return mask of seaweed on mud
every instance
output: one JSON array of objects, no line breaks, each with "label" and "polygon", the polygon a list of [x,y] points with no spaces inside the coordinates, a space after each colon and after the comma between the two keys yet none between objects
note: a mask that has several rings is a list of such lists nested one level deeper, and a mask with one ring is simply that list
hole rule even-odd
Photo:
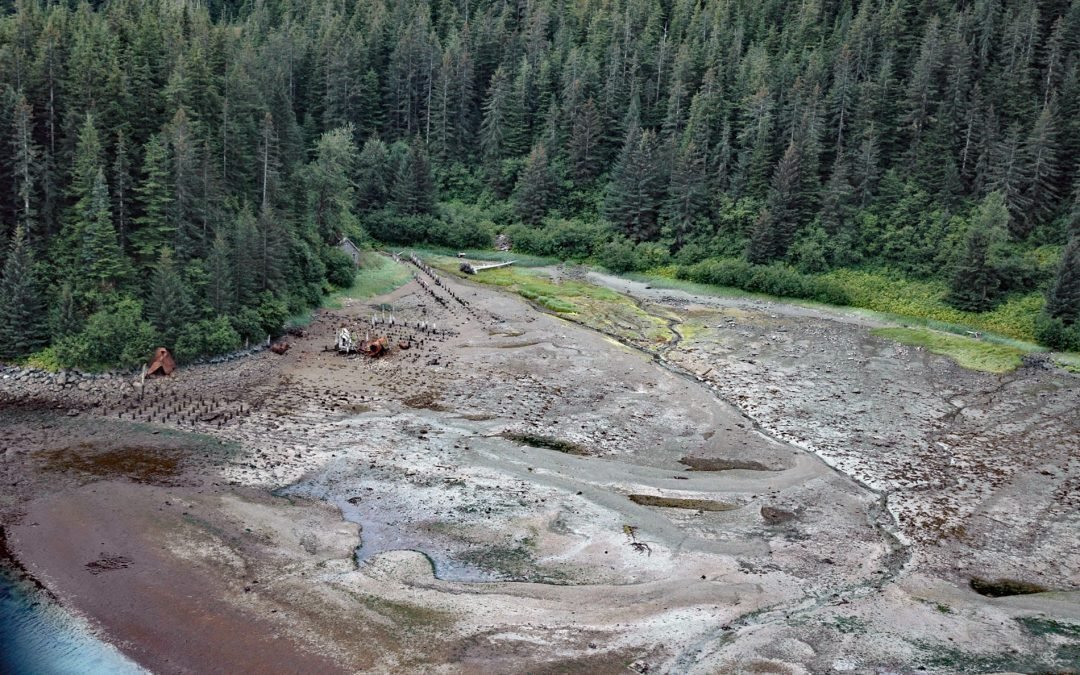
[{"label": "seaweed on mud", "polygon": [[464,552],[456,557],[457,561],[497,574],[504,579],[510,581],[555,584],[565,583],[567,581],[565,572],[538,565],[532,550],[533,540],[529,539],[518,543],[500,544],[476,547]]},{"label": "seaweed on mud", "polygon": [[575,443],[550,437],[524,433],[508,433],[500,434],[505,438],[514,442],[532,447],[553,450],[567,454],[578,456],[590,456],[595,454],[585,447]]},{"label": "seaweed on mud", "polygon": [[1033,635],[1038,636],[1057,636],[1073,640],[1080,641],[1080,624],[1063,622],[1046,618],[1029,616],[1016,618],[1017,622]]},{"label": "seaweed on mud", "polygon": [[359,599],[373,611],[392,620],[397,627],[407,629],[424,629],[439,628],[452,622],[454,617],[451,613],[424,607],[410,603],[394,601],[368,594],[359,594]]},{"label": "seaweed on mud", "polygon": [[707,458],[686,456],[680,459],[680,463],[688,466],[690,471],[709,472],[715,472],[731,470],[772,471],[774,470],[759,461],[719,458]]},{"label": "seaweed on mud", "polygon": [[46,470],[62,472],[70,470],[100,478],[126,478],[138,483],[153,484],[168,484],[181,472],[181,456],[178,451],[130,446],[104,450],[91,443],[84,442],[77,445],[43,453]]},{"label": "seaweed on mud", "polygon": [[124,556],[103,556],[98,559],[84,565],[85,569],[92,575],[97,575],[105,572],[125,569],[131,566],[132,560]]},{"label": "seaweed on mud", "polygon": [[980,577],[972,577],[969,582],[971,588],[981,595],[993,598],[1042,593],[1051,590],[1041,585],[1025,581],[1003,578],[993,580]]},{"label": "seaweed on mud", "polygon": [[437,402],[437,395],[433,392],[428,391],[419,393],[401,400],[403,404],[411,408],[418,409],[427,409],[438,412],[444,412],[450,410]]},{"label": "seaweed on mud", "polygon": [[1023,673],[1052,673],[1069,672],[1056,669],[1043,660],[1046,656],[1035,657],[1012,653],[985,653],[971,652],[945,645],[924,640],[919,640],[912,643],[923,652],[924,658],[918,670],[928,669],[956,673],[1018,672]]},{"label": "seaweed on mud", "polygon": [[703,499],[688,499],[672,498],[653,495],[631,494],[628,499],[639,505],[717,512],[734,510],[739,508],[739,504]]}]

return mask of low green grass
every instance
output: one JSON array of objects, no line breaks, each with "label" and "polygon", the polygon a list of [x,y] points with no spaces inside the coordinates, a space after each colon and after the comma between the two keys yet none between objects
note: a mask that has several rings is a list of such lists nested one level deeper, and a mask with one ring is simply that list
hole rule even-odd
[{"label": "low green grass", "polygon": [[914,318],[943,325],[960,326],[975,330],[990,332],[1016,340],[1035,342],[1035,321],[1045,302],[1041,292],[1011,297],[990,311],[977,313],[958,310],[944,303],[948,290],[945,282],[901,279],[878,272],[846,269],[838,269],[821,276],[838,284],[850,297],[853,306],[893,315]]},{"label": "low green grass", "polygon": [[339,301],[344,298],[358,299],[362,300],[392,292],[409,281],[412,277],[412,272],[406,265],[396,263],[388,257],[369,251],[362,254],[361,263],[353,284],[350,288],[339,291],[331,296]]},{"label": "low green grass", "polygon": [[1054,356],[1055,363],[1067,371],[1080,374],[1080,354],[1074,353],[1059,353]]},{"label": "low green grass", "polygon": [[[1005,370],[1015,368],[1019,363],[1012,355],[1047,351],[1034,341],[1034,322],[1044,303],[1043,297],[1037,293],[1011,298],[990,312],[978,313],[959,311],[943,303],[947,289],[939,282],[900,280],[877,273],[863,271],[837,270],[826,275],[838,283],[853,297],[853,305],[845,307],[848,311],[873,320],[923,328],[928,334],[949,333],[964,338],[969,331],[981,331],[975,351],[981,353],[994,352],[1000,359],[1004,354],[1012,365]],[[672,268],[660,268],[646,273],[629,274],[624,276],[656,287],[720,297],[775,299],[771,296],[725,287],[717,287],[674,278]],[[1080,373],[1080,353],[1055,353],[1052,358],[1057,365],[1070,372]],[[811,307],[832,307],[818,302],[784,298],[784,302]],[[993,345],[1004,348],[995,351]]]},{"label": "low green grass", "polygon": [[1013,370],[1021,365],[1023,355],[1028,352],[1017,347],[1009,346],[922,328],[895,327],[897,328],[879,328],[871,331],[874,335],[894,340],[909,345],[925,348],[933,353],[949,357],[965,368],[992,373],[1003,373]]},{"label": "low green grass", "polygon": [[655,344],[666,343],[674,338],[664,318],[647,312],[626,295],[596,285],[568,279],[554,280],[543,271],[515,266],[483,271],[473,275],[466,275],[459,270],[459,259],[442,256],[427,256],[428,262],[441,271],[475,282],[507,289],[557,314],[623,339]]},{"label": "low green grass", "polygon": [[[321,305],[322,308],[340,309],[345,299],[364,300],[391,292],[408,282],[412,277],[412,271],[405,264],[398,264],[388,257],[372,251],[366,251],[361,254],[361,263],[351,287],[334,291],[324,298]],[[290,317],[285,324],[290,327],[304,327],[312,322],[315,308],[307,308],[302,312]]]}]

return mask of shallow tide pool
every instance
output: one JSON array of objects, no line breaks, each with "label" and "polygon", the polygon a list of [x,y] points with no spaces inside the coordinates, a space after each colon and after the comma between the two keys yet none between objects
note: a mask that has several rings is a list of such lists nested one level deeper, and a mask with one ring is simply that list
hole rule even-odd
[{"label": "shallow tide pool", "polygon": [[85,624],[8,567],[0,564],[0,672],[9,675],[51,675],[55,674],[104,675],[143,675],[147,672],[110,645],[96,638]]}]

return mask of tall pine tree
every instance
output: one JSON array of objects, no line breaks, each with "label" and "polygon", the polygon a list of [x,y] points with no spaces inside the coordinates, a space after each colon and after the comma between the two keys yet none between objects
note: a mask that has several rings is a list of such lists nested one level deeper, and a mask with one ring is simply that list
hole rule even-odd
[{"label": "tall pine tree", "polygon": [[765,209],[753,228],[746,258],[751,262],[761,264],[772,262],[785,257],[799,227],[801,199],[801,169],[799,148],[793,140],[777,165]]},{"label": "tall pine tree", "polygon": [[0,279],[0,358],[9,359],[24,356],[48,344],[45,304],[38,281],[35,276],[33,251],[27,240],[25,228],[21,225],[16,228]]}]

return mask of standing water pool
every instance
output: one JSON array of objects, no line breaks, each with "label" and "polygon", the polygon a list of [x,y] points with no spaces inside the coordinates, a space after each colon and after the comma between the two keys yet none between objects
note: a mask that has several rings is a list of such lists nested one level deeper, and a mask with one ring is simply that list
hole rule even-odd
[{"label": "standing water pool", "polygon": [[141,675],[147,672],[110,645],[94,637],[84,622],[76,618],[9,566],[0,561],[0,673],[7,675],[51,675],[55,674],[106,675]]}]

